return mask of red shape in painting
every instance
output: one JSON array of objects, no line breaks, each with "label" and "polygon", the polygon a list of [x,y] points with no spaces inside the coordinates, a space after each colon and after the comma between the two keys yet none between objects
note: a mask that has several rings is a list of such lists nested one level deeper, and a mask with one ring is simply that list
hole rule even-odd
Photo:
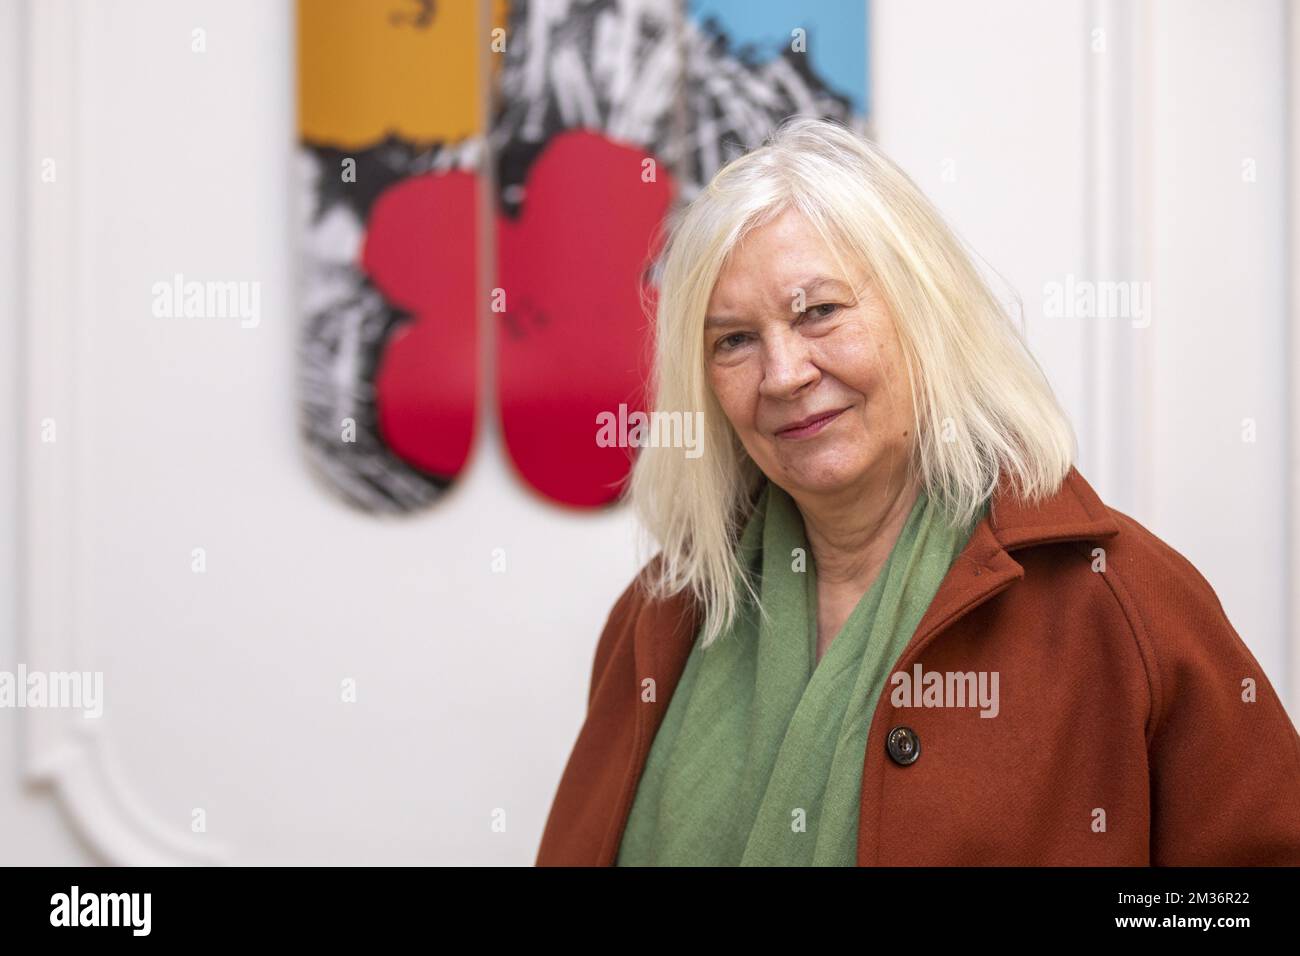
[{"label": "red shape in painting", "polygon": [[477,299],[476,236],[477,177],[470,172],[428,173],[406,179],[387,189],[372,206],[362,256],[362,267],[390,304],[414,315],[412,320],[396,330],[387,342],[375,379],[379,429],[386,444],[403,460],[430,473],[450,478],[458,475],[467,461],[474,433],[477,380]]},{"label": "red shape in painting", "polygon": [[[675,193],[671,177],[661,168],[646,182],[646,154],[582,129],[556,135],[530,170],[520,219],[499,218],[500,285],[506,300],[497,330],[497,384],[505,442],[511,458],[524,480],[547,498],[583,508],[613,502],[630,467],[633,449],[597,445],[597,415],[644,410],[654,292],[643,273],[657,251],[658,230]],[[417,175],[388,188],[371,208],[361,266],[388,302],[414,316],[388,339],[375,379],[380,432],[393,452],[412,465],[439,476],[456,477],[467,461],[474,433],[477,378],[476,176],[455,171]]]},{"label": "red shape in painting", "polygon": [[[645,409],[644,384],[649,365],[651,288],[643,275],[657,250],[653,246],[675,190],[665,169],[657,169],[655,181],[644,181],[645,153],[585,130],[556,134],[529,172],[519,219],[499,221],[500,284],[507,299],[497,329],[497,386],[505,439],[511,458],[526,481],[545,496],[570,506],[591,507],[613,502],[630,468],[632,449],[597,445],[597,415],[606,411],[618,416],[620,402],[627,405],[627,414]],[[643,310],[643,291],[650,304]]]}]

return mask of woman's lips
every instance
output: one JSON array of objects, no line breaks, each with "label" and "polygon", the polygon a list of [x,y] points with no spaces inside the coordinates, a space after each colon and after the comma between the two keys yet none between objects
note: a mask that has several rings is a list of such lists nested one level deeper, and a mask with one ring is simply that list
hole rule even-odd
[{"label": "woman's lips", "polygon": [[817,434],[847,409],[840,409],[816,418],[807,424],[799,427],[782,429],[776,433],[778,437],[786,439],[801,439]]}]

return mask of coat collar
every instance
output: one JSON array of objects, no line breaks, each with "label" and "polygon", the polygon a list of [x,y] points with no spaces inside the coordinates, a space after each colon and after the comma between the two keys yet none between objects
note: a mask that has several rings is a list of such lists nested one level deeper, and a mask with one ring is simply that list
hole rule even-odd
[{"label": "coat collar", "polygon": [[1118,533],[1118,526],[1106,507],[1086,480],[1073,465],[1055,494],[1037,504],[1023,502],[1011,493],[1009,482],[1003,477],[991,503],[988,521],[991,532],[1001,546],[1008,551],[1029,546],[1067,540],[1083,540],[1109,537]]},{"label": "coat collar", "polygon": [[[1039,545],[1109,538],[1119,533],[1118,524],[1087,481],[1072,465],[1057,491],[1040,502],[1025,502],[1015,495],[1005,473],[1000,479],[986,515],[981,519],[935,595],[903,657],[924,645],[939,630],[1025,575],[1023,566],[1011,557],[1010,552]],[[659,664],[667,664],[670,694],[696,636],[701,618],[686,592],[655,604],[637,625],[634,641],[637,663],[642,675],[654,672]]]},{"label": "coat collar", "polygon": [[954,562],[898,662],[900,667],[908,665],[942,629],[1026,575],[1023,566],[1012,557],[1010,552],[1041,545],[1109,538],[1119,533],[1118,524],[1087,481],[1072,466],[1056,492],[1037,503],[1020,500],[1005,473],[999,481],[986,516],[979,521],[965,549]]}]

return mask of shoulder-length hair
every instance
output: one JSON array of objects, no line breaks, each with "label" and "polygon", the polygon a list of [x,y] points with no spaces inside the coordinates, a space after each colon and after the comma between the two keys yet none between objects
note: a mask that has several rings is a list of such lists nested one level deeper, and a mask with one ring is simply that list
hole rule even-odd
[{"label": "shoulder-length hair", "polygon": [[800,117],[786,121],[759,147],[731,161],[671,222],[660,272],[652,378],[648,391],[654,411],[703,414],[702,454],[692,458],[671,447],[640,447],[625,493],[646,531],[657,541],[662,553],[647,566],[643,582],[653,597],[667,597],[688,589],[705,610],[702,644],[706,647],[732,624],[745,589],[758,598],[737,546],[765,478],[743,447],[708,385],[702,324],[714,285],[734,248],[746,234],[793,207],[818,231],[842,269],[850,259],[862,265],[892,314],[911,383],[915,444],[909,466],[951,523],[971,523],[1005,474],[1013,493],[1030,502],[1057,491],[1076,457],[1076,437],[1046,378],[1017,329],[960,242],[912,180],[875,145],[837,122]]}]

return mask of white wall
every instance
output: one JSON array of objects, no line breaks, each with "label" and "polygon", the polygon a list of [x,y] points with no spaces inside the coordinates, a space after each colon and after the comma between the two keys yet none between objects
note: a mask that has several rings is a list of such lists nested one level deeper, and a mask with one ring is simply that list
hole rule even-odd
[{"label": "white wall", "polygon": [[[508,473],[489,414],[461,487],[423,517],[390,523],[357,516],[310,481],[294,429],[293,31],[289,4],[47,1],[0,4],[0,131],[0,143],[0,178],[32,215],[0,222],[0,305],[9,320],[0,325],[0,430],[34,479],[25,500],[13,467],[0,473],[0,661],[65,661],[105,671],[106,713],[91,736],[66,715],[0,712],[0,863],[133,861],[531,863],[558,775],[581,720],[594,641],[612,602],[636,568],[629,515],[578,516],[540,503]],[[1182,550],[1215,585],[1234,624],[1285,693],[1285,476],[1284,209],[1282,0],[1126,4],[872,0],[873,92],[878,136],[1023,299],[1031,342],[1080,427],[1083,471],[1103,496]],[[1042,284],[1071,272],[1152,281],[1160,308],[1143,330],[1042,317]],[[255,330],[213,320],[157,320],[149,313],[150,286],[173,274],[262,282],[263,321]],[[53,413],[60,423],[55,446],[37,444],[38,422]],[[1113,42],[1100,60],[1087,47],[1099,21]],[[39,158],[58,157],[58,183],[39,184]],[[18,600],[31,584],[27,632],[17,634]],[[358,680],[358,704],[338,703],[342,678]],[[1239,442],[1241,417],[1258,419],[1258,442]],[[1257,157],[1258,181],[1242,184],[1239,158]],[[208,30],[207,54],[188,51],[193,26]],[[207,548],[208,573],[190,573],[191,548]],[[207,810],[207,833],[189,832],[193,808]],[[495,547],[507,550],[508,573],[490,573]],[[506,810],[506,832],[490,829],[495,808]]]},{"label": "white wall", "polygon": [[[1294,375],[1288,356],[1287,207],[1289,192],[1287,152],[1288,25],[1285,0],[1071,0],[965,3],[942,0],[873,0],[876,119],[880,141],[938,203],[963,235],[1022,295],[1028,339],[1074,419],[1081,444],[1080,470],[1111,506],[1131,515],[1189,558],[1216,589],[1231,621],[1289,703],[1294,720],[1300,713],[1300,693],[1288,676],[1288,597],[1297,575],[1289,560],[1288,388]],[[1148,327],[1121,319],[1044,317],[1044,284],[1067,277],[1150,282],[1153,306]],[[1256,440],[1243,442],[1243,418],[1255,421]],[[1253,160],[1257,178],[1243,182],[1244,161]]]}]

